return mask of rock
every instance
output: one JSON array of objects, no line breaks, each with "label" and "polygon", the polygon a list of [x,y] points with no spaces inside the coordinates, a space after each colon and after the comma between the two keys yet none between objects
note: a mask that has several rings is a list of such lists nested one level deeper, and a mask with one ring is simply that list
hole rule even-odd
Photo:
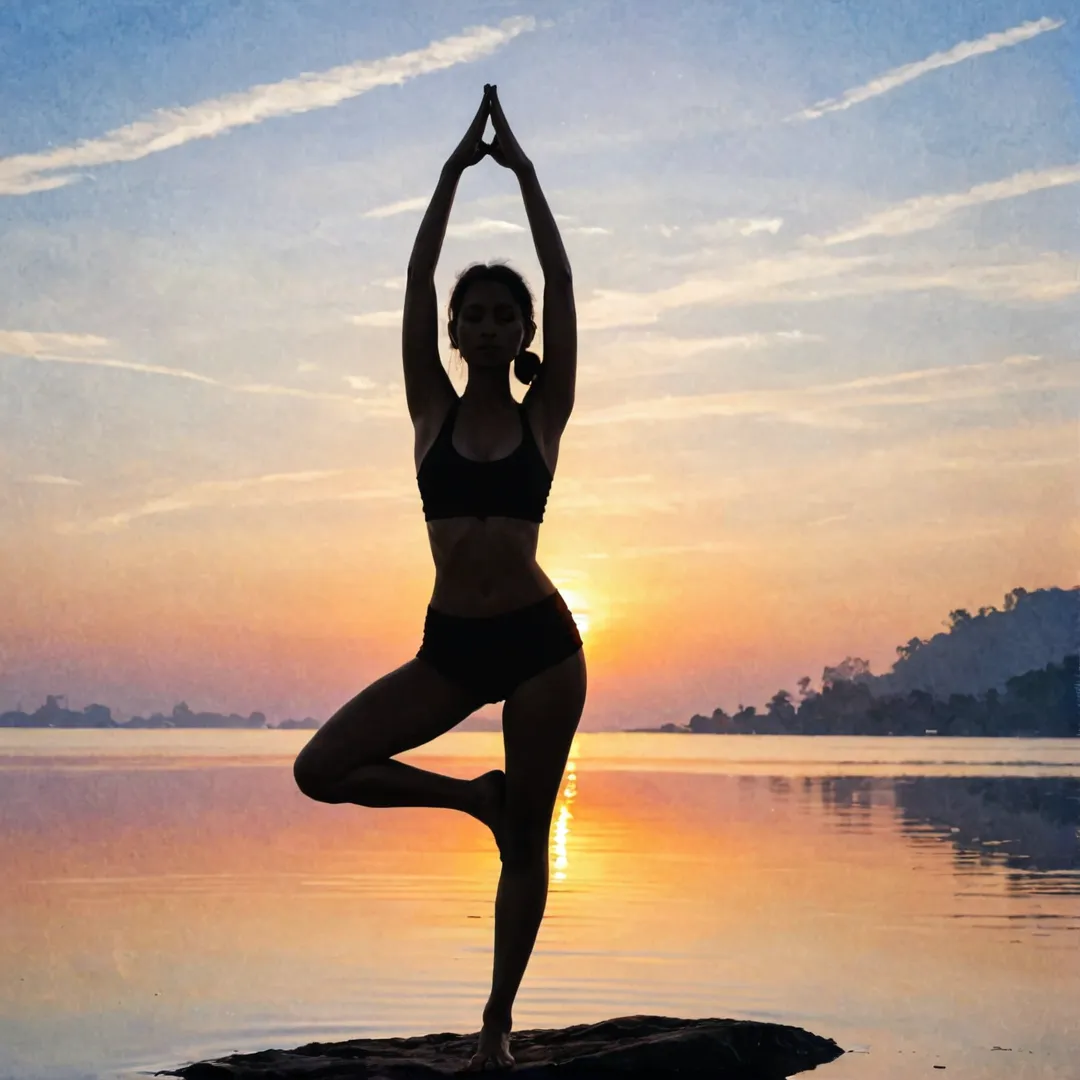
[{"label": "rock", "polygon": [[[716,1080],[780,1080],[831,1061],[845,1053],[834,1041],[793,1026],[733,1019],[682,1019],[659,1016],[637,1015],[555,1029],[532,1029],[513,1032],[511,1050],[517,1061],[513,1076],[566,1078],[576,1080],[594,1077],[633,1076],[654,1078],[708,1076]],[[358,1080],[407,1080],[451,1076],[462,1072],[476,1046],[477,1036],[443,1033],[405,1038],[357,1039],[334,1043],[310,1043],[292,1050],[268,1050],[197,1063],[156,1073],[193,1080]]]}]

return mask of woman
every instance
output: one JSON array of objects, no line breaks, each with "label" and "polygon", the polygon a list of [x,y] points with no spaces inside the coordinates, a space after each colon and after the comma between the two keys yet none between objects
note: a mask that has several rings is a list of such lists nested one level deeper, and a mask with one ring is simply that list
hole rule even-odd
[{"label": "woman", "polygon": [[[471,1069],[514,1064],[509,1048],[513,1004],[543,916],[548,889],[548,839],[553,808],[586,695],[586,669],[581,639],[560,593],[535,560],[538,532],[558,456],[559,442],[573,407],[576,367],[576,318],[569,261],[531,163],[512,134],[493,86],[485,86],[484,99],[465,137],[447,161],[416,238],[408,268],[403,329],[403,355],[407,401],[415,432],[415,462],[436,575],[418,655],[361,691],[322,726],[295,760],[297,786],[312,799],[377,807],[412,806],[444,807],[466,812],[492,828],[502,864],[495,904],[493,980]],[[449,304],[449,336],[468,366],[468,385],[459,399],[439,359],[434,274],[456,188],[463,171],[489,155],[516,174],[545,280],[543,306],[545,361],[526,351],[535,333],[531,295],[523,280],[506,266],[472,266],[459,277]],[[503,701],[505,767],[466,781],[423,770],[392,759],[450,730],[483,704]],[[511,397],[508,378],[511,361],[518,379],[531,384],[520,406]],[[491,145],[481,140],[489,115],[496,133]]]}]

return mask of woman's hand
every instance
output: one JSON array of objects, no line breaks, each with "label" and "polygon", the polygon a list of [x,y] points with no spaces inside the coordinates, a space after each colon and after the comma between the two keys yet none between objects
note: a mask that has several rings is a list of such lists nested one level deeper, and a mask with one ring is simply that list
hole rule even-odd
[{"label": "woman's hand", "polygon": [[486,151],[499,164],[519,174],[524,170],[532,169],[532,163],[525,155],[511,130],[497,96],[497,87],[492,84],[485,84],[485,97],[490,105],[490,113],[495,131],[495,137]]},{"label": "woman's hand", "polygon": [[459,172],[470,166],[477,164],[491,149],[490,145],[483,142],[482,138],[490,111],[490,101],[485,87],[485,94],[481,104],[463,139],[447,160],[446,166]]}]

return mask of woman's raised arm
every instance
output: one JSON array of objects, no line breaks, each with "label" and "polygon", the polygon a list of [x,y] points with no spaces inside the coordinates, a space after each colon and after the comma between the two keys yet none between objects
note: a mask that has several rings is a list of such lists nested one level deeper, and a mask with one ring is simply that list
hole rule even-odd
[{"label": "woman's raised arm", "polygon": [[466,168],[479,162],[488,152],[490,147],[481,140],[490,110],[488,96],[485,92],[481,105],[461,142],[444,165],[436,188],[420,226],[408,264],[409,277],[415,274],[420,277],[434,274],[444,238],[449,216],[459,179]]},{"label": "woman's raised arm", "polygon": [[420,226],[408,264],[402,328],[402,350],[406,396],[410,416],[414,423],[429,412],[432,404],[454,391],[438,354],[438,316],[434,276],[458,182],[464,169],[480,161],[489,150],[481,138],[490,112],[487,94],[463,139],[444,165],[436,188]]},{"label": "woman's raised arm", "polygon": [[494,86],[484,86],[491,103],[491,117],[496,134],[488,152],[498,163],[512,170],[518,179],[538,258],[544,274],[543,317],[544,358],[537,381],[537,391],[543,402],[545,425],[551,433],[562,433],[574,405],[576,375],[577,323],[571,268],[558,228],[536,176],[532,162],[527,158],[509,127]]}]

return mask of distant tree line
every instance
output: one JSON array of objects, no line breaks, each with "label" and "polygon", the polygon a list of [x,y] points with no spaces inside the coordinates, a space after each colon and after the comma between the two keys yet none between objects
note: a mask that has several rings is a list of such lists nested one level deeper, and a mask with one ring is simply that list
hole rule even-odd
[{"label": "distant tree line", "polygon": [[[246,717],[236,713],[224,714],[209,712],[194,712],[184,701],[174,705],[171,714],[155,713],[148,717],[134,716],[126,721],[116,721],[108,705],[92,704],[79,711],[69,709],[59,703],[65,695],[48,695],[44,704],[30,714],[20,711],[0,712],[0,727],[59,728],[127,728],[150,729],[194,728],[241,729],[263,729],[271,726],[262,712],[254,711]],[[320,723],[313,718],[308,717],[303,720],[286,720],[275,726],[282,729],[297,728],[316,729]]]},{"label": "distant tree line", "polygon": [[1080,657],[1071,654],[1058,663],[1006,679],[1005,693],[991,687],[981,696],[956,692],[943,699],[919,688],[902,695],[875,696],[870,686],[851,677],[865,662],[851,657],[841,665],[825,669],[821,692],[811,689],[807,678],[800,680],[800,700],[796,705],[787,689],[775,693],[762,714],[753,706],[741,706],[732,716],[717,708],[710,716],[694,715],[685,728],[669,724],[661,730],[685,730],[695,733],[845,735],[896,735],[1072,737],[1080,736],[1077,688],[1080,677]]},{"label": "distant tree line", "polygon": [[1080,681],[1076,672],[1080,649],[1080,588],[1013,589],[1005,596],[1002,609],[981,606],[975,615],[960,607],[949,612],[945,631],[927,639],[913,638],[896,649],[897,659],[891,672],[875,677],[866,659],[848,656],[841,663],[823,668],[820,690],[813,690],[808,675],[798,680],[798,702],[788,690],[777,691],[760,714],[754,706],[740,705],[732,716],[719,707],[710,716],[694,715],[688,725],[666,724],[659,730],[722,733],[793,734],[1020,736],[1070,737],[1080,735]]}]

